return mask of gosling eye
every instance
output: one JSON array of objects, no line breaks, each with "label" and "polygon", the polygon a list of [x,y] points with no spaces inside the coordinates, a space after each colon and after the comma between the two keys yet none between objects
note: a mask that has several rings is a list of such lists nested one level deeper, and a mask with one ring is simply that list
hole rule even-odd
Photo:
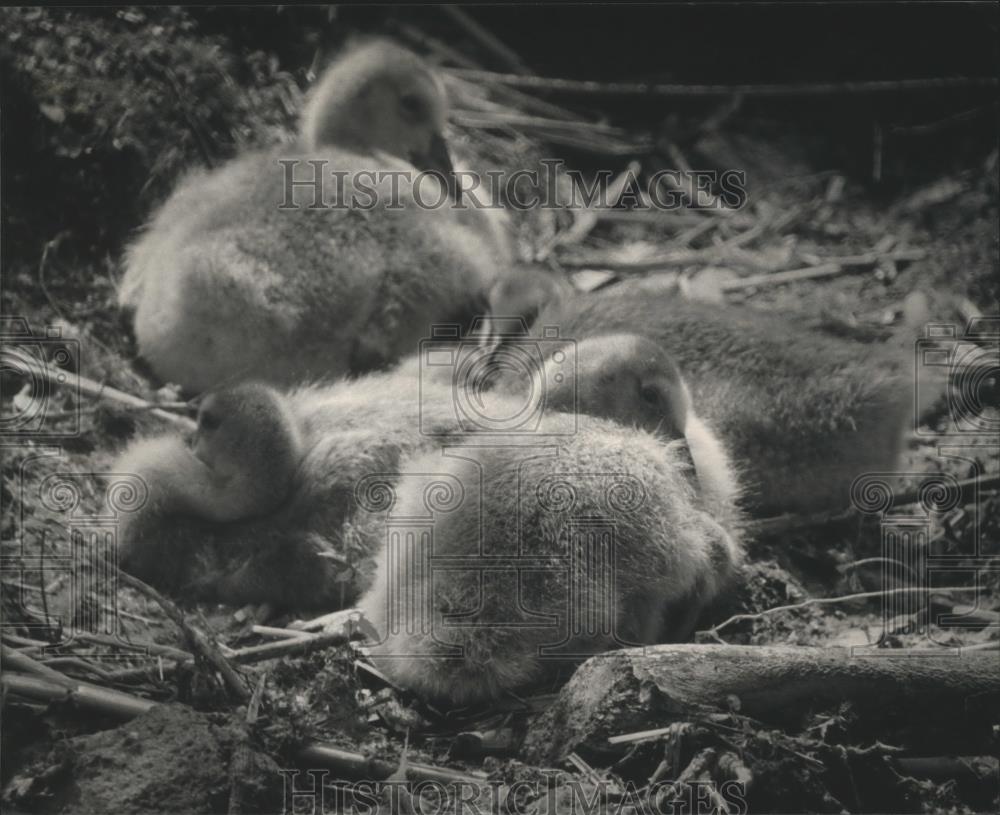
[{"label": "gosling eye", "polygon": [[655,386],[648,384],[640,386],[639,397],[644,403],[650,406],[658,407],[661,402],[659,390]]},{"label": "gosling eye", "polygon": [[423,99],[414,94],[405,94],[400,97],[399,105],[405,117],[413,121],[417,121],[426,118],[426,106]]},{"label": "gosling eye", "polygon": [[208,411],[203,411],[199,417],[198,423],[200,428],[207,431],[212,431],[217,429],[222,423],[222,417],[218,414]]}]

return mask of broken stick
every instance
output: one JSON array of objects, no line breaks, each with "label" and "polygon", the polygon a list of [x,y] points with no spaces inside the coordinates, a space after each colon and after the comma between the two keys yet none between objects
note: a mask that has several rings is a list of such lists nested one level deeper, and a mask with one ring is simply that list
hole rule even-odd
[{"label": "broken stick", "polygon": [[864,657],[849,649],[776,646],[694,645],[687,644],[628,649],[591,658],[579,668],[549,710],[533,724],[524,745],[528,759],[543,762],[560,761],[580,747],[599,752],[609,752],[608,737],[625,732],[666,726],[672,722],[738,707],[741,713],[767,721],[793,721],[812,711],[848,702],[874,722],[888,719],[926,723],[927,728],[961,724],[971,716],[985,723],[988,711],[1000,705],[1000,656],[993,652],[955,653],[873,650]]},{"label": "broken stick", "polygon": [[51,366],[46,362],[18,349],[8,346],[3,348],[2,354],[7,364],[14,370],[23,370],[32,375],[38,375],[49,384],[55,387],[75,388],[81,393],[94,398],[110,401],[126,407],[147,411],[153,416],[186,430],[194,430],[197,424],[188,417],[169,412],[148,401],[95,381],[83,375]]}]

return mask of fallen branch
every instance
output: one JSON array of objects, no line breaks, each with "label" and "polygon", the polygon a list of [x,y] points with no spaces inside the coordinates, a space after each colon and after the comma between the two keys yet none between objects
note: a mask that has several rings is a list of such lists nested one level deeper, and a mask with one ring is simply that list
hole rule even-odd
[{"label": "fallen branch", "polygon": [[[517,109],[567,121],[588,121],[572,111],[536,97],[525,94],[513,88],[500,84],[487,84],[490,94],[503,100],[504,103]],[[458,76],[451,70],[446,70],[444,74],[446,83],[459,83],[467,87],[484,88],[484,84],[470,82]],[[452,59],[455,64],[464,67],[475,67]],[[425,37],[425,41],[439,42]]]},{"label": "fallen branch", "polygon": [[[784,515],[751,521],[746,526],[746,532],[751,537],[770,536],[795,532],[839,522],[855,517],[858,513],[854,508],[804,515]],[[965,479],[958,482],[962,503],[973,499],[977,493],[1000,488],[1000,475]],[[901,508],[919,503],[922,491],[918,487],[906,491],[894,497],[893,506]]]},{"label": "fallen branch", "polygon": [[935,594],[943,594],[949,592],[977,592],[983,590],[979,587],[937,587],[919,586],[917,587],[906,587],[858,593],[833,597],[811,598],[797,603],[778,606],[759,612],[736,614],[715,626],[705,630],[696,632],[696,635],[718,638],[718,632],[732,624],[743,621],[764,619],[764,617],[788,611],[800,610],[810,606],[836,604],[903,594],[909,594],[923,592]]},{"label": "fallen branch", "polygon": [[567,758],[567,762],[572,765],[578,772],[596,784],[600,784],[601,778],[594,769],[581,757],[575,753],[571,753]]},{"label": "fallen branch", "polygon": [[156,665],[147,665],[121,669],[107,673],[107,681],[114,683],[128,683],[136,680],[153,679],[163,681],[174,674],[183,665],[193,664],[193,656],[188,660],[180,660],[164,664],[162,658],[158,658]]},{"label": "fallen branch", "polygon": [[505,44],[491,32],[471,17],[459,7],[450,5],[440,5],[439,9],[498,60],[506,69],[519,73],[526,73],[530,70],[522,61],[515,51]]},{"label": "fallen branch", "polygon": [[[366,779],[386,779],[399,768],[391,762],[366,757],[362,754],[344,750],[333,746],[320,743],[312,743],[299,751],[298,758],[309,768],[329,768],[348,777]],[[444,784],[470,784],[478,786],[486,783],[487,776],[481,773],[471,774],[433,766],[408,762],[407,767],[407,774],[411,780],[436,782]]]},{"label": "fallen branch", "polygon": [[[158,703],[94,685],[70,680],[70,686],[37,676],[5,672],[0,677],[5,692],[44,702],[71,702],[81,708],[128,719],[142,714],[156,707]],[[354,777],[368,779],[388,778],[397,768],[393,764],[318,742],[308,744],[299,751],[299,759],[309,767],[327,767]],[[408,763],[408,775],[412,780],[433,781],[448,784],[485,784],[486,774],[471,774],[428,765]]]},{"label": "fallen branch", "polygon": [[81,393],[94,398],[109,401],[129,408],[143,410],[160,419],[186,430],[194,430],[197,424],[188,417],[169,412],[148,401],[103,384],[77,373],[53,367],[46,362],[10,346],[6,345],[0,354],[11,368],[28,371],[32,375],[40,375],[43,380],[53,386],[76,389]]},{"label": "fallen branch", "polygon": [[859,657],[851,649],[773,646],[687,645],[633,648],[591,658],[578,669],[553,705],[531,725],[523,750],[528,760],[547,763],[564,759],[569,753],[584,748],[599,755],[613,749],[607,739],[627,731],[656,728],[716,711],[739,709],[742,714],[766,721],[796,721],[808,713],[850,702],[872,729],[884,722],[924,723],[930,733],[936,729],[962,727],[971,720],[987,726],[963,728],[963,740],[974,742],[978,731],[983,740],[990,740],[987,712],[1000,702],[1000,673],[996,656],[988,653],[952,654],[878,651],[869,657]]},{"label": "fallen branch", "polygon": [[348,626],[351,622],[361,619],[362,613],[357,609],[343,609],[308,620],[296,620],[288,625],[289,630],[304,631],[318,631],[330,626]]},{"label": "fallen branch", "polygon": [[79,708],[123,718],[131,718],[150,710],[156,703],[114,690],[83,682],[68,679],[69,685],[39,676],[22,674],[5,671],[0,677],[5,692],[48,703],[55,702],[70,702]]},{"label": "fallen branch", "polygon": [[499,83],[510,86],[550,92],[602,95],[627,95],[673,97],[700,97],[740,95],[762,97],[795,97],[852,94],[867,94],[941,90],[957,88],[994,88],[1000,83],[996,77],[943,77],[939,78],[784,84],[702,84],[607,82],[576,80],[474,70],[454,70],[455,74],[469,81]]},{"label": "fallen branch", "polygon": [[724,292],[728,292],[777,285],[811,279],[835,276],[845,272],[849,268],[836,263],[827,263],[798,269],[779,272],[764,273],[722,283],[719,288]]},{"label": "fallen branch", "polygon": [[224,657],[211,633],[204,634],[190,624],[181,610],[175,603],[162,595],[146,583],[118,569],[118,579],[124,584],[155,601],[167,615],[181,630],[195,652],[202,657],[222,676],[225,685],[236,699],[244,703],[249,700],[250,694],[240,676]]},{"label": "fallen branch", "polygon": [[325,647],[342,645],[348,641],[348,635],[340,630],[313,635],[302,633],[296,637],[244,648],[233,651],[229,659],[238,664],[248,664],[275,658],[291,656],[300,656]]},{"label": "fallen branch", "polygon": [[607,740],[610,745],[631,744],[656,739],[666,735],[675,735],[679,727],[684,727],[684,724],[675,723],[664,727],[611,736]]},{"label": "fallen branch", "polygon": [[473,128],[488,128],[502,126],[518,127],[523,129],[553,131],[560,132],[565,131],[571,134],[587,132],[600,136],[607,136],[625,140],[629,134],[620,128],[602,123],[581,120],[574,121],[526,115],[521,113],[496,111],[491,112],[479,111],[474,112],[458,110],[452,112],[448,119],[458,125]]},{"label": "fallen branch", "polygon": [[0,634],[0,638],[4,641],[27,648],[32,650],[50,647],[52,643],[45,641],[23,637],[7,632]]},{"label": "fallen branch", "polygon": [[72,669],[83,672],[91,676],[95,676],[102,680],[108,680],[108,673],[101,668],[88,662],[84,659],[78,657],[68,656],[58,656],[48,659],[43,663],[45,667],[55,669],[55,668]]},{"label": "fallen branch", "polygon": [[496,111],[484,111],[472,112],[456,111],[450,117],[450,121],[460,127],[480,130],[485,129],[500,129],[513,133],[517,131],[530,132],[534,136],[549,143],[566,145],[593,152],[614,155],[625,155],[647,152],[651,145],[644,141],[630,141],[626,132],[612,126],[583,120],[569,121],[524,115],[516,112]]},{"label": "fallen branch", "polygon": [[308,635],[304,631],[260,625],[252,625],[251,629],[252,633],[265,637],[282,640],[293,639],[300,639]]},{"label": "fallen branch", "polygon": [[176,660],[192,660],[193,656],[189,653],[178,648],[149,641],[141,640],[121,640],[115,637],[88,632],[73,632],[73,639],[85,642],[112,647],[125,650],[132,649],[138,650],[150,655],[162,656]]},{"label": "fallen branch", "polygon": [[246,716],[245,717],[247,724],[254,724],[259,717],[260,709],[263,699],[268,677],[267,672],[262,672],[255,687],[247,706]]},{"label": "fallen branch", "polygon": [[52,682],[58,683],[65,687],[75,685],[73,681],[64,674],[33,659],[27,655],[5,645],[0,645],[0,658],[2,658],[2,666],[4,671],[13,670],[33,674],[44,678]]},{"label": "fallen branch", "polygon": [[386,21],[387,28],[417,46],[431,52],[435,58],[452,63],[452,65],[474,71],[481,70],[481,66],[473,60],[456,50],[439,39],[432,36],[413,26],[396,19],[391,19]]},{"label": "fallen branch", "polygon": [[[349,634],[342,631],[333,631],[315,635],[311,635],[302,630],[289,630],[290,636],[276,641],[229,651],[227,655],[221,658],[235,664],[251,664],[267,660],[289,656],[300,656],[327,647],[341,645],[349,641]],[[193,662],[194,658],[191,654],[180,652],[184,657],[165,665],[135,667],[107,673],[110,681],[123,682],[145,678],[158,671],[164,678],[175,673],[180,666]]]},{"label": "fallen branch", "polygon": [[646,141],[635,141],[631,142],[600,134],[591,134],[585,131],[576,131],[547,128],[538,128],[535,134],[538,138],[552,144],[568,146],[594,153],[616,156],[627,156],[648,152],[651,147],[651,143]]}]

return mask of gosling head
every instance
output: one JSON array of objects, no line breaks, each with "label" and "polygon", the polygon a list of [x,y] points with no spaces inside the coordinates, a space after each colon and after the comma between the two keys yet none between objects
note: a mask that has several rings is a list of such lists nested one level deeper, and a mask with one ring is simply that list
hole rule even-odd
[{"label": "gosling head", "polygon": [[535,323],[537,317],[546,307],[558,303],[572,294],[572,286],[563,275],[539,264],[518,263],[498,280],[489,291],[489,315],[486,319],[486,328],[483,332],[480,341],[481,345],[495,347],[501,343],[503,338],[500,332],[506,324],[521,320],[524,326],[529,327]]},{"label": "gosling head", "polygon": [[[577,412],[608,419],[630,426],[637,426],[665,438],[679,439],[684,438],[691,402],[690,394],[677,366],[669,355],[651,340],[631,334],[611,334],[589,338],[576,343],[575,365],[561,364],[558,371],[551,356],[546,360],[545,373],[546,403],[551,410]],[[557,372],[562,374],[561,380],[557,379]]]},{"label": "gosling head", "polygon": [[200,400],[197,429],[191,441],[193,455],[206,466],[209,495],[205,495],[203,503],[211,508],[210,517],[218,521],[229,521],[269,512],[281,504],[289,494],[302,454],[302,443],[298,427],[283,397],[271,388],[260,384],[247,383],[207,394]]},{"label": "gosling head", "polygon": [[301,131],[307,149],[336,146],[364,153],[380,151],[409,162],[419,170],[437,170],[450,180],[452,176],[452,163],[443,135],[447,114],[447,101],[442,83],[421,59],[409,51],[384,40],[375,40],[353,49],[330,67],[314,88],[303,112]]}]

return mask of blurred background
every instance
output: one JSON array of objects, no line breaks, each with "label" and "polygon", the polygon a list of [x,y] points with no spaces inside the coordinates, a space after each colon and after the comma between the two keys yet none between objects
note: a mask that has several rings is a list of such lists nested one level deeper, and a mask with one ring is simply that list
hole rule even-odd
[{"label": "blurred background", "polygon": [[[4,264],[38,260],[42,246],[59,235],[63,249],[98,257],[117,250],[187,166],[216,163],[247,145],[275,142],[294,122],[300,95],[315,74],[347,39],[366,32],[393,36],[447,67],[510,72],[512,63],[488,48],[446,9],[435,7],[300,6],[4,9],[0,59],[2,94]],[[721,85],[823,83],[998,76],[998,8],[996,4],[710,4],[467,7],[464,15],[509,49],[519,73],[610,82],[712,83]],[[822,95],[668,96],[614,93],[527,92],[588,119],[625,130],[638,149],[603,152],[544,140],[546,154],[565,157],[570,166],[622,169],[634,158],[650,158],[647,146],[666,136],[698,167],[712,161],[697,149],[707,119],[724,118],[724,132],[739,134],[815,172],[836,170],[861,186],[872,201],[882,202],[945,174],[980,168],[997,143],[997,95],[996,86],[919,88],[893,93],[842,92]],[[748,180],[750,193],[789,170],[774,163]],[[753,171],[751,156],[729,151]],[[995,287],[972,292],[995,300]],[[493,128],[487,135],[509,135],[509,129]]]}]

